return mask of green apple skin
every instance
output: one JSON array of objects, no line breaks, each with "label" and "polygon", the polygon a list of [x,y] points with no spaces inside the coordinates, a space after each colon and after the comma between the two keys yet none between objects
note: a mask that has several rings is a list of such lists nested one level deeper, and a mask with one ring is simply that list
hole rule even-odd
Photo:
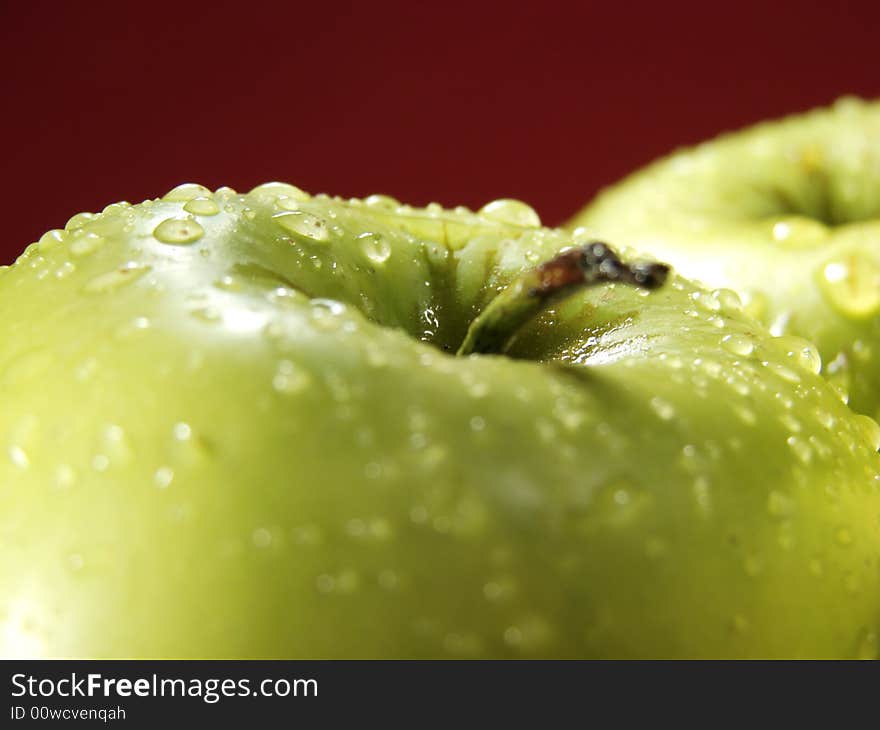
[{"label": "green apple skin", "polygon": [[876,417],[880,408],[880,103],[844,98],[831,107],[756,126],[674,154],[647,167],[605,191],[571,221],[571,227],[584,226],[674,264],[681,274],[712,287],[732,288],[740,294],[748,309],[776,334],[794,334],[817,343],[828,378],[849,395],[851,408]]},{"label": "green apple skin", "polygon": [[614,284],[579,293],[526,325],[506,356],[452,356],[470,321],[513,278],[573,243],[568,233],[534,227],[530,210],[511,201],[492,204],[479,213],[408,208],[384,197],[353,201],[309,196],[290,185],[269,184],[244,195],[183,185],[160,200],[109,206],[100,216],[75,216],[63,232],[49,232],[0,275],[0,528],[0,654],[63,657],[560,657],[874,657],[880,620],[880,500],[877,423],[852,413],[819,375],[810,345],[770,338],[728,292],[708,292],[677,278],[650,295]]}]

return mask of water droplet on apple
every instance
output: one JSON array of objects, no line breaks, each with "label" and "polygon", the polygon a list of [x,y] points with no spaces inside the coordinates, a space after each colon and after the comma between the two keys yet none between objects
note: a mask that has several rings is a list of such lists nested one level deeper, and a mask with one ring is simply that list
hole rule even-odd
[{"label": "water droplet on apple", "polygon": [[506,628],[503,633],[503,641],[510,647],[519,651],[527,653],[540,651],[546,648],[553,640],[553,630],[549,623],[541,617],[535,616],[529,616],[513,625]]},{"label": "water droplet on apple", "polygon": [[209,197],[197,196],[187,201],[183,206],[183,210],[194,215],[211,216],[218,214],[220,212],[220,208],[216,201]]},{"label": "water droplet on apple", "polygon": [[541,225],[540,218],[534,209],[526,203],[511,199],[500,199],[488,203],[479,210],[478,214],[492,221],[524,227],[537,227]]},{"label": "water droplet on apple", "polygon": [[875,660],[880,658],[880,635],[877,630],[867,627],[863,627],[859,633],[857,640],[856,658],[862,660]]},{"label": "water droplet on apple", "polygon": [[121,267],[112,271],[99,275],[88,282],[84,287],[84,291],[88,293],[106,293],[117,289],[136,280],[148,272],[152,268],[148,266],[138,265],[134,263],[129,263]]},{"label": "water droplet on apple", "polygon": [[790,517],[793,513],[795,508],[795,503],[792,498],[777,490],[772,490],[768,496],[767,509],[769,514],[774,518],[783,519]]},{"label": "water droplet on apple", "polygon": [[819,279],[821,289],[826,298],[837,311],[848,317],[863,318],[875,314],[880,308],[880,265],[873,257],[852,255],[847,257],[834,259],[823,265]]},{"label": "water droplet on apple", "polygon": [[872,418],[866,415],[858,414],[853,417],[859,430],[866,439],[874,451],[880,450],[880,425]]},{"label": "water droplet on apple", "polygon": [[494,578],[483,585],[482,591],[485,598],[492,603],[496,603],[506,601],[510,599],[515,595],[516,589],[516,582],[511,576],[500,576]]},{"label": "water droplet on apple", "polygon": [[772,224],[772,236],[775,242],[790,247],[812,247],[824,240],[827,236],[828,230],[824,224],[813,219],[801,216],[792,216],[777,221]]},{"label": "water droplet on apple", "polygon": [[293,395],[302,391],[308,386],[311,381],[310,375],[289,360],[282,360],[279,363],[272,381],[273,388],[278,392],[284,395]]},{"label": "water droplet on apple", "polygon": [[75,271],[76,267],[72,262],[66,260],[55,272],[55,276],[57,279],[61,279],[65,278],[69,275]]},{"label": "water droplet on apple", "polygon": [[60,490],[68,490],[75,486],[77,478],[76,471],[68,464],[61,463],[57,466],[55,471],[54,482],[55,487]]},{"label": "water droplet on apple", "polygon": [[787,444],[800,462],[806,465],[811,463],[812,459],[813,453],[810,445],[802,439],[796,436],[789,436],[786,441]]},{"label": "water droplet on apple", "polygon": [[650,406],[660,419],[666,421],[672,420],[675,416],[676,412],[672,404],[665,400],[659,397],[653,397],[650,401]]},{"label": "water droplet on apple", "polygon": [[768,361],[763,363],[767,368],[783,380],[789,383],[795,384],[799,384],[801,381],[800,375],[792,369],[781,363],[773,361]]},{"label": "water droplet on apple", "polygon": [[375,265],[380,265],[387,261],[391,254],[391,247],[388,241],[380,234],[368,232],[358,236],[357,240],[365,257]]},{"label": "water droplet on apple", "polygon": [[721,310],[732,313],[742,311],[742,301],[737,293],[729,289],[721,288],[713,291],[711,295],[720,305]]},{"label": "water droplet on apple", "polygon": [[64,230],[54,229],[43,234],[37,242],[37,249],[44,253],[49,251],[56,247],[60,244],[64,242],[67,237],[67,234]]},{"label": "water droplet on apple", "polygon": [[191,218],[170,218],[161,222],[153,231],[153,236],[160,242],[173,245],[189,245],[199,240],[204,235],[204,230],[200,224]]},{"label": "water droplet on apple", "polygon": [[10,460],[15,466],[21,469],[27,469],[31,464],[39,433],[39,420],[35,415],[29,414],[17,421],[10,432],[7,452]]},{"label": "water droplet on apple", "polygon": [[270,547],[273,542],[273,536],[272,531],[265,527],[261,527],[255,529],[252,533],[251,539],[254,546],[259,549],[264,549]]},{"label": "water droplet on apple", "polygon": [[390,212],[396,212],[401,206],[401,202],[390,196],[377,194],[375,195],[371,195],[363,201],[366,206],[375,209]]},{"label": "water droplet on apple", "polygon": [[754,350],[754,343],[752,339],[746,335],[734,334],[729,334],[722,337],[721,344],[724,349],[733,354],[742,357],[746,357],[752,354]]},{"label": "water droplet on apple", "polygon": [[156,470],[153,477],[153,481],[156,486],[161,489],[167,488],[172,482],[175,476],[174,471],[170,466],[162,466]]},{"label": "water droplet on apple", "polygon": [[791,336],[782,336],[774,339],[774,344],[785,353],[786,356],[792,360],[799,366],[812,373],[817,374],[821,371],[821,358],[817,349],[812,343],[802,338]]},{"label": "water droplet on apple", "polygon": [[65,230],[71,232],[80,228],[87,224],[89,222],[97,217],[94,213],[83,212],[75,215],[70,218],[65,225]]},{"label": "water droplet on apple", "polygon": [[733,405],[733,410],[741,421],[745,424],[749,426],[755,425],[757,421],[757,417],[754,411],[746,406],[737,403]]},{"label": "water droplet on apple", "polygon": [[212,194],[210,190],[202,185],[191,183],[185,183],[177,186],[163,196],[161,200],[169,202],[184,202],[189,201],[197,197],[210,197]]},{"label": "water droplet on apple", "polygon": [[252,198],[261,203],[266,204],[276,203],[280,208],[287,210],[296,210],[300,202],[308,201],[312,197],[306,192],[291,184],[279,182],[269,182],[255,187],[248,193],[248,197]]},{"label": "water droplet on apple", "polygon": [[110,423],[103,427],[100,433],[98,443],[98,453],[95,458],[99,458],[99,462],[103,464],[106,458],[106,467],[112,466],[125,466],[131,462],[133,455],[131,446],[123,428],[117,424]]},{"label": "water droplet on apple", "polygon": [[281,228],[288,232],[315,242],[322,243],[327,242],[330,236],[326,221],[311,214],[298,211],[288,211],[275,214],[271,217]]},{"label": "water droplet on apple", "polygon": [[104,237],[91,232],[87,232],[80,235],[75,235],[69,246],[70,254],[76,257],[81,257],[92,253],[104,245],[106,241]]}]

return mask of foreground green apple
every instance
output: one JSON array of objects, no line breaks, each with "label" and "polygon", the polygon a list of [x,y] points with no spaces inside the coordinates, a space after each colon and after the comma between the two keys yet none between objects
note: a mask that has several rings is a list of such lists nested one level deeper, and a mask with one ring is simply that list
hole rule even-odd
[{"label": "foreground green apple", "polygon": [[760,125],[678,153],[648,167],[605,192],[573,220],[572,226],[583,226],[671,262],[684,275],[713,287],[729,287],[741,294],[748,309],[776,334],[795,334],[816,342],[825,365],[825,374],[849,396],[852,408],[876,416],[880,407],[880,104],[844,99],[831,108]]},{"label": "foreground green apple", "polygon": [[[852,413],[817,372],[818,356],[807,342],[771,338],[726,291],[708,293],[676,277],[650,293],[652,267],[622,267],[608,252],[542,227],[524,204],[499,200],[478,213],[409,208],[383,197],[343,202],[274,183],[242,195],[187,185],[141,205],[113,204],[98,216],[75,216],[64,231],[49,232],[0,277],[0,437],[6,440],[0,471],[0,654],[63,656],[200,657],[875,657],[880,616],[880,495],[877,423]],[[586,275],[621,281],[586,288],[564,285],[574,259]]]}]

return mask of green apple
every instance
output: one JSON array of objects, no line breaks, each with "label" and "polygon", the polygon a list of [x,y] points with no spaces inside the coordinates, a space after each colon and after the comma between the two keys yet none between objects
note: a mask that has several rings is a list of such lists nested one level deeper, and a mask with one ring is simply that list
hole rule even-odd
[{"label": "green apple", "polygon": [[624,265],[605,247],[540,226],[531,208],[500,200],[478,211],[409,208],[385,197],[343,201],[275,182],[244,194],[184,184],[161,199],[72,217],[64,230],[50,231],[0,274],[0,537],[0,654],[82,657],[875,657],[880,616],[880,462],[876,422],[853,414],[818,373],[816,350],[804,341],[771,338],[728,291],[708,292],[676,276],[654,291],[666,270],[659,265]]},{"label": "green apple", "polygon": [[572,221],[572,227],[583,226],[673,263],[680,273],[712,287],[729,287],[740,293],[747,308],[776,334],[795,334],[817,343],[827,377],[849,396],[852,408],[876,417],[880,408],[880,104],[844,98],[832,107],[757,126],[675,154],[644,169],[604,192]]}]

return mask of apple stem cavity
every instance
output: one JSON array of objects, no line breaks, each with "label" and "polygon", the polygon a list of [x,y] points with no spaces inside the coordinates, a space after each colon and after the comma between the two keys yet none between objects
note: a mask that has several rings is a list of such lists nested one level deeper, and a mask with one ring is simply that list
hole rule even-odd
[{"label": "apple stem cavity", "polygon": [[503,354],[509,347],[518,331],[539,312],[555,302],[570,296],[581,289],[605,283],[618,282],[646,289],[658,289],[665,281],[671,268],[665,264],[652,262],[627,264],[605,243],[594,241],[580,247],[566,250],[515,280],[498,295],[470,325],[465,338],[457,353],[458,357],[474,354]]}]

